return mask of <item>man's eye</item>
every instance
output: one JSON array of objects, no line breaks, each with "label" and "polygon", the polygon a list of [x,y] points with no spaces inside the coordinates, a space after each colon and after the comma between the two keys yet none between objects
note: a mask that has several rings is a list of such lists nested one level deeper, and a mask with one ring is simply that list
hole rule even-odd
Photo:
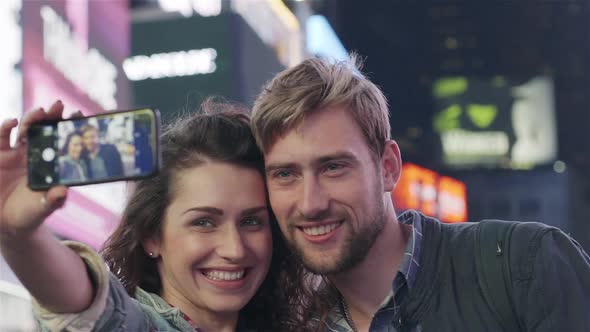
[{"label": "man's eye", "polygon": [[334,175],[341,174],[346,170],[346,165],[341,163],[329,163],[324,167],[324,171],[329,173],[330,174]]},{"label": "man's eye", "polygon": [[343,168],[343,165],[337,164],[331,163],[333,164],[328,164],[326,167],[327,170],[329,171],[338,170]]},{"label": "man's eye", "polygon": [[274,177],[277,178],[282,179],[290,177],[293,174],[289,171],[283,170],[281,171],[279,171],[275,172]]}]

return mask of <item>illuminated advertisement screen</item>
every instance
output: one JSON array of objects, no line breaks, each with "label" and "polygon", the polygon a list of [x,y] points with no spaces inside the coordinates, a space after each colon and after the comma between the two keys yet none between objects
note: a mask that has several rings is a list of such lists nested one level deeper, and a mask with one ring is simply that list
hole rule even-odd
[{"label": "illuminated advertisement screen", "polygon": [[447,176],[443,176],[432,170],[410,163],[404,163],[401,176],[392,194],[392,198],[395,208],[399,211],[411,209],[417,210],[429,216],[435,217],[444,222],[450,223],[467,221],[467,210],[466,187],[464,183],[460,181]]},{"label": "illuminated advertisement screen", "polygon": [[[0,122],[9,119],[22,117],[22,76],[20,68],[20,64],[22,59],[22,30],[20,24],[20,13],[22,4],[22,0],[6,0],[0,2],[0,30],[2,33],[3,44],[5,45],[3,52],[0,52],[0,73],[2,80],[0,83]],[[16,130],[12,134],[12,139],[16,140]]]},{"label": "illuminated advertisement screen", "polygon": [[345,61],[349,59],[349,55],[339,38],[326,18],[321,15],[312,15],[307,19],[305,27],[306,31],[306,41],[307,51],[312,55],[331,58],[341,61]]},{"label": "illuminated advertisement screen", "polygon": [[[189,110],[196,109],[203,98],[213,95],[234,99],[231,77],[232,70],[231,33],[230,14],[222,14],[217,16],[207,17],[194,16],[189,18],[181,17],[156,21],[134,22],[132,28],[132,56],[124,62],[125,73],[132,82],[136,104],[158,108],[162,115],[163,122],[167,122],[183,108]],[[157,40],[153,39],[157,35]]]},{"label": "illuminated advertisement screen", "polygon": [[168,123],[179,114],[197,109],[205,97],[216,96],[244,104],[251,104],[265,82],[282,69],[274,50],[268,47],[248,25],[240,15],[229,12],[223,12],[218,16],[202,17],[197,15],[189,17],[173,17],[134,21],[132,27],[132,55],[124,61],[124,72],[132,83],[135,104],[139,106],[147,106],[159,109],[164,123]]},{"label": "illuminated advertisement screen", "polygon": [[[131,108],[128,79],[122,74],[122,62],[129,55],[130,20],[127,1],[46,0],[42,1],[24,1],[22,5],[23,47],[22,66],[24,107],[26,111],[38,106],[47,107],[58,98],[64,102],[66,116],[80,109],[86,116],[110,110]],[[66,206],[51,215],[46,223],[62,237],[86,242],[96,248],[100,247],[119,221],[119,217],[126,200],[126,189],[124,183],[116,183],[74,188],[70,189]]]},{"label": "illuminated advertisement screen", "polygon": [[499,76],[488,79],[457,77],[442,78],[434,82],[433,94],[436,106],[433,126],[440,139],[443,163],[451,167],[461,168],[480,167],[530,168],[536,165],[553,162],[557,155],[557,145],[554,106],[554,90],[552,80],[541,76],[519,81],[511,81]]}]

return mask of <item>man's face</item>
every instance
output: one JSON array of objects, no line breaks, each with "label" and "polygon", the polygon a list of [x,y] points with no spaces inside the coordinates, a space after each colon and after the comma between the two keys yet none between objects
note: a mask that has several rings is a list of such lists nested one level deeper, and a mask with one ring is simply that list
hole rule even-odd
[{"label": "man's face", "polygon": [[302,260],[305,266],[313,272],[321,274],[332,274],[345,271],[355,266],[364,259],[384,225],[384,189],[380,158],[375,161],[358,124],[343,106],[325,108],[308,116],[301,125],[281,136],[267,152],[265,158],[270,203],[285,237],[291,248]]},{"label": "man's face", "polygon": [[98,135],[97,130],[91,129],[87,130],[83,133],[83,141],[84,147],[90,152],[95,152],[98,146]]}]

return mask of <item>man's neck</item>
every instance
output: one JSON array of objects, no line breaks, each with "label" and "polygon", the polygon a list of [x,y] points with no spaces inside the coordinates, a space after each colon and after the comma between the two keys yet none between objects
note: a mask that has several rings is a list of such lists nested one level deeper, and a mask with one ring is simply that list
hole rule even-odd
[{"label": "man's neck", "polygon": [[329,279],[339,291],[342,296],[346,306],[355,325],[359,331],[365,331],[369,329],[372,318],[379,308],[384,300],[392,290],[392,283],[402,262],[409,237],[411,228],[399,222],[390,200],[385,207],[385,226],[372,247],[363,261],[352,269],[334,276],[330,276]]}]

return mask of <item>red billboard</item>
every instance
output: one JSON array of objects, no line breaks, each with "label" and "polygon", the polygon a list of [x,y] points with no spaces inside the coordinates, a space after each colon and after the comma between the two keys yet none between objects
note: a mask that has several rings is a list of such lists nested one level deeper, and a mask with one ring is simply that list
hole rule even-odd
[{"label": "red billboard", "polygon": [[[46,107],[58,98],[66,104],[65,116],[79,109],[87,116],[108,110],[130,108],[129,84],[122,70],[122,63],[130,52],[130,19],[127,1],[114,0],[106,1],[71,0],[44,0],[38,1],[24,1],[22,5],[23,48],[22,65],[24,107],[25,111],[41,106]],[[126,184],[118,183],[91,186],[71,189],[66,205],[48,218],[47,224],[60,236],[85,242],[96,248],[100,247],[119,221],[120,214],[126,199]]]},{"label": "red billboard", "polygon": [[404,163],[401,177],[395,189],[392,193],[392,199],[397,210],[415,209],[427,215],[435,217],[444,222],[465,222],[467,218],[466,188],[464,183],[460,181],[447,176],[442,176],[438,173],[432,170],[410,163]]}]

